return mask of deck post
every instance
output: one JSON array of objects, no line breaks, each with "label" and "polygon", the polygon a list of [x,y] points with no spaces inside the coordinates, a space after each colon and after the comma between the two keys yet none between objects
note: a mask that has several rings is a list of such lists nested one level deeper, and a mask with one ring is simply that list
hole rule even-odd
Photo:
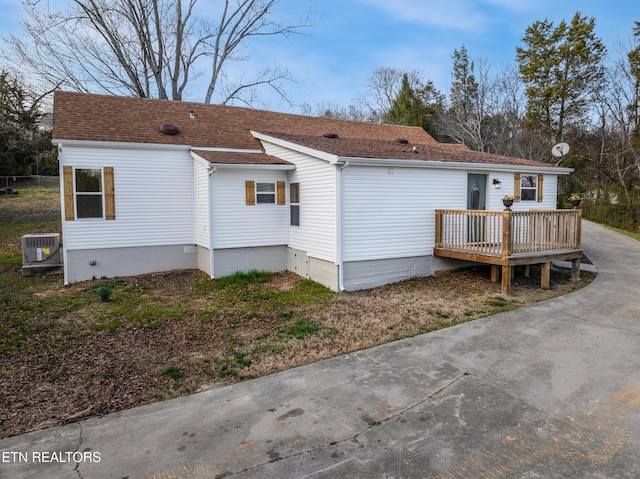
[{"label": "deck post", "polygon": [[572,281],[577,282],[581,281],[580,280],[580,258],[577,258],[572,260]]},{"label": "deck post", "polygon": [[502,238],[502,258],[504,262],[502,268],[502,296],[509,296],[510,292],[512,272],[512,268],[508,263],[508,258],[511,252],[511,211],[503,211]]},{"label": "deck post", "polygon": [[549,262],[544,262],[546,263],[542,263],[541,274],[541,288],[544,289],[548,289],[550,286],[550,271],[551,263]]},{"label": "deck post", "polygon": [[491,282],[497,283],[500,278],[500,267],[501,266],[492,264],[491,267]]},{"label": "deck post", "polygon": [[442,243],[442,212],[436,209],[435,214],[435,247],[437,248],[441,247]]},{"label": "deck post", "polygon": [[503,260],[510,256],[511,250],[511,211],[503,211],[502,239],[502,254]]},{"label": "deck post", "polygon": [[509,296],[510,292],[511,282],[511,274],[512,268],[508,264],[502,266],[502,284],[501,282],[502,290],[502,296]]}]

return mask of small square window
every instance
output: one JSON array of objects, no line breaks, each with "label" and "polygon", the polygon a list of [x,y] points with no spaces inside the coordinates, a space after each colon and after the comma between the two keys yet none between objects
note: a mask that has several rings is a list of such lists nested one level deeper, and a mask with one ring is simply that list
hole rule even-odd
[{"label": "small square window", "polygon": [[537,176],[531,175],[521,175],[521,201],[536,201],[537,195]]},{"label": "small square window", "polygon": [[276,204],[276,192],[275,183],[256,183],[256,203],[261,204]]}]

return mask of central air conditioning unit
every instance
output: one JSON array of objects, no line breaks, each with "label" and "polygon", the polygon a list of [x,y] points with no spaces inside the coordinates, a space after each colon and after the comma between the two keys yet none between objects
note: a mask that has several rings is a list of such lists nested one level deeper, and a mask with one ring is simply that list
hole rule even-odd
[{"label": "central air conditioning unit", "polygon": [[30,234],[22,236],[22,243],[23,265],[22,272],[23,276],[28,276],[34,274],[39,274],[56,273],[60,272],[62,265],[60,250],[60,233],[47,233],[45,234]]},{"label": "central air conditioning unit", "polygon": [[44,262],[59,252],[60,244],[60,233],[49,233],[47,234],[30,234],[22,236],[23,265],[30,265]]}]

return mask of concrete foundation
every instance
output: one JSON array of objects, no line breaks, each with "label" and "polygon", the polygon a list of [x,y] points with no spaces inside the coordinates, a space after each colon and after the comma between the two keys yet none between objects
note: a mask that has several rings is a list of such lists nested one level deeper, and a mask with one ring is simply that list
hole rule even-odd
[{"label": "concrete foundation", "polygon": [[67,284],[94,279],[129,276],[178,269],[197,269],[197,248],[193,245],[172,245],[170,246],[158,246],[123,248],[108,248],[96,250],[67,250],[67,269],[65,281]]}]

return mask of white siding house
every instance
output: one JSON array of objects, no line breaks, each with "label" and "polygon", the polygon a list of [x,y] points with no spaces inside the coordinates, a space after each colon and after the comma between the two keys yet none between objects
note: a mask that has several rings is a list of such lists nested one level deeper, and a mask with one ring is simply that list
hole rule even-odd
[{"label": "white siding house", "polygon": [[[558,176],[571,171],[547,164],[471,151],[459,145],[441,145],[420,128],[332,120],[221,106],[56,92],[54,104],[54,142],[60,149],[60,160],[65,282],[177,269],[200,269],[214,278],[252,269],[279,271],[288,269],[336,290],[354,290],[430,274],[444,265],[434,259],[436,209],[503,209],[502,195],[516,195],[514,210],[555,209]],[[475,201],[480,203],[470,206],[470,180],[476,181]]]},{"label": "white siding house", "polygon": [[[288,207],[286,203],[278,204],[277,197],[277,184],[286,184],[286,172],[252,168],[230,169],[219,168],[212,176],[212,209],[211,226],[213,233],[214,265],[214,277],[221,277],[237,271],[248,271],[252,269],[271,271],[280,271],[285,269],[288,237]],[[247,204],[247,181],[253,182],[256,188],[254,195],[260,195],[259,190],[260,185],[273,186],[273,194],[270,190],[263,194],[274,202]]]},{"label": "white siding house", "polygon": [[[117,147],[106,145],[77,146],[69,142],[60,148],[59,155],[60,169],[70,168],[73,188],[77,188],[76,180],[78,170],[95,170],[103,174],[105,167],[113,168],[116,219],[109,221],[104,220],[104,209],[99,217],[82,218],[75,204],[73,221],[63,220],[64,258],[65,272],[68,283],[92,278],[131,275],[155,271],[196,266],[194,231],[193,176],[188,150],[148,148],[142,145],[138,147]],[[102,190],[101,201],[105,202]]]}]

